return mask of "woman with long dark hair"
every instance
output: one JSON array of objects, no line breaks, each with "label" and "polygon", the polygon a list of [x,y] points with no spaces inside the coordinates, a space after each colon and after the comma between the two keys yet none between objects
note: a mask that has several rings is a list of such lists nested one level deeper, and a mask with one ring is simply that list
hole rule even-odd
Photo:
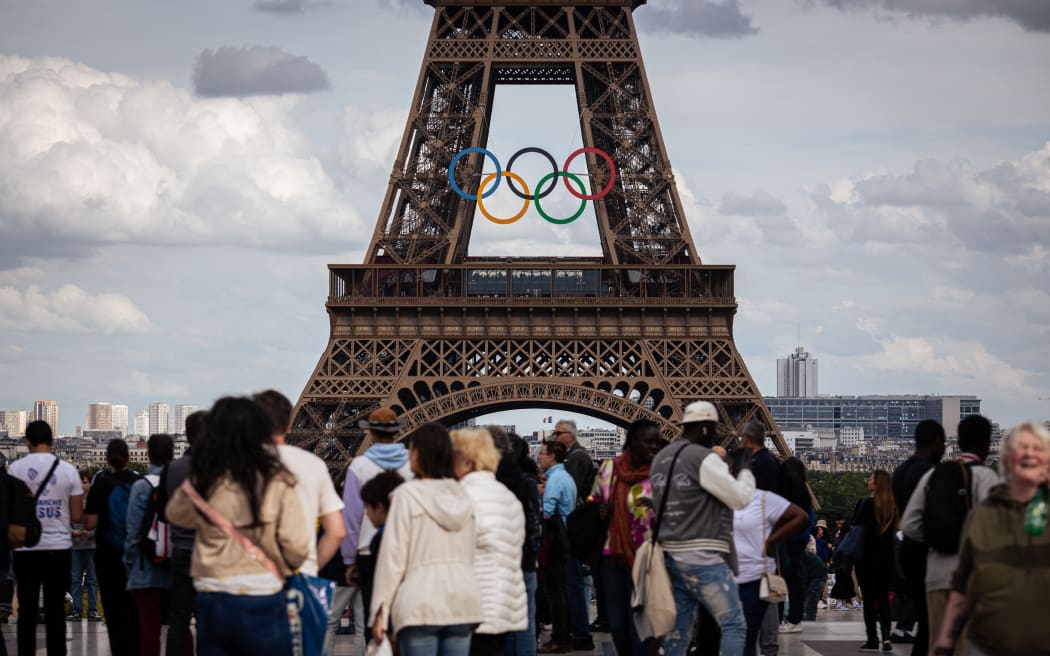
[{"label": "woman with long dark hair", "polygon": [[[779,631],[786,633],[800,632],[803,618],[807,588],[805,575],[804,552],[810,535],[813,522],[813,504],[808,485],[808,479],[805,465],[797,458],[791,457],[782,464],[779,496],[803,510],[807,514],[808,520],[796,533],[788,537],[779,545],[781,565],[788,588],[788,607],[785,622]],[[783,618],[783,604],[780,611]]]},{"label": "woman with long dark hair", "polygon": [[509,439],[512,458],[521,477],[520,491],[523,496],[519,498],[525,517],[525,539],[522,549],[521,567],[527,595],[528,625],[525,630],[512,632],[509,636],[504,651],[504,656],[535,656],[537,648],[536,625],[538,579],[537,573],[539,553],[542,537],[542,511],[538,483],[539,471],[537,463],[531,458],[528,443],[518,435],[511,433]]},{"label": "woman with long dark hair", "polygon": [[401,485],[393,492],[382,545],[377,561],[370,615],[373,619],[373,637],[382,642],[389,625],[396,634],[401,656],[468,656],[472,632],[484,619],[474,568],[475,546],[475,516],[471,499],[454,478],[454,452],[448,433],[441,424],[431,423],[422,426],[410,435],[409,463],[416,478]]},{"label": "woman with long dark hair", "polygon": [[[899,515],[892,489],[892,478],[888,472],[876,469],[866,481],[871,496],[860,501],[854,515],[857,524],[864,527],[864,544],[863,559],[856,564],[857,577],[864,603],[863,611],[867,638],[860,651],[893,651],[890,640],[891,612],[889,593],[894,571],[894,538],[899,522]],[[876,623],[881,626],[881,648]]]},{"label": "woman with long dark hair", "polygon": [[[272,430],[268,415],[251,399],[228,397],[218,400],[207,415],[205,434],[194,445],[189,477],[167,505],[166,516],[171,523],[197,530],[191,572],[196,590],[197,643],[200,656],[253,653],[284,654],[291,651],[291,638],[283,590],[284,580],[307,559],[313,527],[306,527],[292,474],[285,469],[271,441]],[[260,553],[253,554],[231,532],[245,536]],[[207,518],[193,497],[203,500],[211,516]],[[227,521],[233,528],[229,531],[223,528]]]},{"label": "woman with long dark hair", "polygon": [[610,630],[617,653],[621,656],[641,656],[648,652],[638,638],[631,616],[631,597],[633,592],[632,569],[636,549],[650,536],[654,517],[651,486],[649,476],[652,459],[664,444],[658,426],[650,420],[637,420],[628,427],[622,454],[602,462],[590,500],[603,503],[602,514],[609,518],[609,531],[603,550],[600,570]]}]

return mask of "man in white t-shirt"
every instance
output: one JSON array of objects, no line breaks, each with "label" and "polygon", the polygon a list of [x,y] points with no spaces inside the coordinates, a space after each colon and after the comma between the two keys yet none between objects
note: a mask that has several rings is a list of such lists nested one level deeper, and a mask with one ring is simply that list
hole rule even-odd
[{"label": "man in white t-shirt", "polygon": [[303,449],[286,444],[285,439],[291,428],[293,406],[281,392],[269,390],[254,395],[253,399],[269,416],[273,425],[273,440],[277,447],[282,463],[297,477],[296,490],[300,499],[306,524],[316,534],[318,519],[324,531],[322,538],[311,540],[310,554],[299,570],[315,577],[318,573],[318,569],[336,555],[345,534],[345,528],[342,518],[343,501],[336,492],[326,465],[319,457]]},{"label": "man in white t-shirt", "polygon": [[33,494],[38,494],[36,508],[42,531],[39,544],[14,550],[13,561],[19,606],[17,637],[19,654],[36,654],[36,629],[40,589],[43,585],[47,651],[49,655],[66,654],[66,627],[64,599],[68,587],[72,561],[72,543],[71,522],[81,522],[83,513],[83,489],[77,469],[51,453],[53,438],[51,427],[45,421],[33,421],[25,429],[30,453],[9,465],[8,474],[22,480]]}]

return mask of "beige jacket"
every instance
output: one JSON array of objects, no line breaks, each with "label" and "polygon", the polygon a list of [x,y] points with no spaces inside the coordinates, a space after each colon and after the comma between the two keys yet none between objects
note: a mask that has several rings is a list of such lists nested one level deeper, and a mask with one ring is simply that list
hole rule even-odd
[{"label": "beige jacket", "polygon": [[483,619],[479,592],[474,573],[475,519],[471,500],[454,479],[425,479],[406,482],[394,490],[388,517],[379,549],[371,606],[372,618],[382,612],[383,621],[391,624],[395,633],[408,626],[445,626],[463,624],[479,625]]},{"label": "beige jacket", "polygon": [[[251,528],[252,516],[247,496],[241,487],[228,479],[222,479],[205,499],[223,516],[231,520],[235,527],[259,546],[274,562],[286,578],[305,561],[308,555],[312,534],[305,525],[300,502],[294,488],[295,480],[286,474],[273,479],[263,494],[260,511],[260,527]],[[187,494],[179,488],[166,507],[166,516],[171,523],[197,531],[190,574],[196,579],[221,579],[269,574],[265,566],[248,556],[241,546],[218,527],[209,522],[195,507]]]}]

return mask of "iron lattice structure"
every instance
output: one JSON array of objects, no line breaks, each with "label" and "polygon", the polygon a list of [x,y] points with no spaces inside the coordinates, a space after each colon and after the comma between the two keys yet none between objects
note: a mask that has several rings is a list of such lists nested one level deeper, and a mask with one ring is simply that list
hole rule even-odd
[{"label": "iron lattice structure", "polygon": [[[623,425],[640,418],[653,419],[669,437],[685,404],[702,398],[718,406],[728,441],[743,422],[756,417],[766,425],[783,454],[787,449],[733,341],[734,267],[701,265],[685,219],[651,97],[631,12],[645,0],[506,1],[498,0],[427,0],[435,14],[412,105],[365,265],[329,265],[331,339],[298,403],[291,440],[322,455],[334,468],[365,446],[357,421],[382,404],[396,409],[408,430],[428,421],[455,422],[492,411],[526,407],[548,407],[581,412]],[[452,159],[464,148],[486,146],[493,93],[497,84],[574,84],[584,146],[599,148],[612,156],[618,172],[611,192],[593,203],[604,255],[600,258],[468,258],[467,251],[476,204],[453,192],[447,174]],[[461,188],[476,187],[484,162],[478,153],[459,161],[454,175]],[[606,186],[610,173],[600,158],[586,154],[592,194]]]}]

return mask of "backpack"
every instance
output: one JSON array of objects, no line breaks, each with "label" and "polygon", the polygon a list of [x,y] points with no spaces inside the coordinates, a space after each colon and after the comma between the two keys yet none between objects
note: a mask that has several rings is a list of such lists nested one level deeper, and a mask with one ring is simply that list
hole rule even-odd
[{"label": "backpack", "polygon": [[950,555],[958,552],[962,531],[967,515],[973,506],[972,477],[972,465],[961,461],[953,461],[939,464],[935,466],[926,486],[926,494],[923,515],[923,530],[927,545],[938,553]]},{"label": "backpack", "polygon": [[8,508],[7,546],[11,549],[23,547],[31,548],[38,544],[42,536],[42,527],[37,510],[37,502],[61,460],[56,457],[54,462],[34,494],[24,481],[5,472],[3,473],[4,483],[7,492]]},{"label": "backpack", "polygon": [[106,531],[106,542],[112,549],[123,552],[125,547],[127,534],[127,515],[132,485],[138,480],[139,476],[129,471],[130,476],[125,481],[115,475],[109,475],[114,484],[107,501],[108,511],[108,525]]},{"label": "backpack", "polygon": [[169,562],[172,554],[172,546],[170,526],[164,519],[163,510],[166,499],[165,469],[160,476],[154,475],[148,475],[144,478],[151,487],[150,497],[145,511],[140,529],[140,543],[141,547],[140,558],[146,558],[155,566],[163,566]]}]

